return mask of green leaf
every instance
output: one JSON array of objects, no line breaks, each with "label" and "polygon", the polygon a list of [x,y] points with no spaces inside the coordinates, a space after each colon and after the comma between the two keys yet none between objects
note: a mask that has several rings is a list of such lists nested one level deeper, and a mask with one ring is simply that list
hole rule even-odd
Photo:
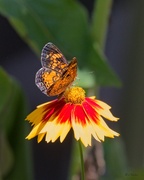
[{"label": "green leaf", "polygon": [[26,115],[26,108],[25,99],[22,90],[16,80],[13,79],[7,75],[5,71],[1,68],[0,69],[0,100],[1,98],[0,105],[0,155],[4,158],[0,158],[0,164],[1,176],[11,180],[19,179],[26,180],[24,179],[32,180],[32,173],[31,162],[29,144],[27,143],[26,145],[25,136],[26,136],[25,132],[27,128],[24,119]]},{"label": "green leaf", "polygon": [[93,72],[95,75],[97,84],[101,84],[102,86],[106,86],[110,85],[111,86],[115,86],[119,87],[121,86],[121,82],[119,78],[113,70],[108,63],[107,59],[103,52],[100,48],[98,44],[95,43],[93,47],[91,48],[91,52],[90,59],[92,60],[90,64],[90,69],[94,71]]},{"label": "green leaf", "polygon": [[78,65],[80,69],[88,69],[88,71],[99,71],[96,73],[94,73],[94,76],[98,85],[116,85],[119,83],[117,78],[111,70],[108,65],[98,53],[98,52],[91,53],[93,50],[93,44],[94,40],[92,39],[90,29],[90,25],[86,9],[80,4],[76,1],[72,0],[40,0],[42,1],[36,0],[0,0],[0,13],[7,17],[9,21],[13,26],[18,33],[39,56],[42,48],[46,43],[50,41],[60,48],[60,49],[68,59],[72,59],[73,56],[77,57],[78,61]]},{"label": "green leaf", "polygon": [[105,0],[107,1],[103,0],[104,1],[100,0],[95,0],[93,13],[92,14],[92,27],[91,25],[92,36],[95,42],[99,44],[99,48],[100,46],[103,50],[105,46],[105,44],[106,37],[109,21],[109,20],[111,12],[113,0]]},{"label": "green leaf", "polygon": [[124,145],[122,140],[120,137],[117,139],[106,139],[104,145],[104,151],[106,163],[106,171],[107,173],[101,178],[102,180],[113,179],[124,179],[124,176],[127,171],[128,173],[128,166],[125,151]]},{"label": "green leaf", "polygon": [[72,53],[75,56],[80,56],[79,53],[82,52],[85,40],[84,37],[88,36],[88,30],[87,15],[85,9],[74,1],[72,0],[41,0],[42,1],[36,0],[20,0],[22,1],[16,0],[0,0],[0,10],[2,14],[6,16],[17,31],[24,40],[33,48],[39,53],[46,42],[51,41],[58,46],[63,48],[61,49],[70,57]]},{"label": "green leaf", "polygon": [[9,102],[9,100],[11,96],[11,80],[0,66],[0,126],[2,127],[3,122],[3,118],[2,118],[4,113],[2,112],[5,112],[8,104]]},{"label": "green leaf", "polygon": [[0,163],[0,180],[3,179],[2,177],[6,176],[10,171],[12,168],[14,164],[14,158],[12,149],[9,143],[5,133],[4,133],[2,129],[0,131],[0,156],[1,154]]}]

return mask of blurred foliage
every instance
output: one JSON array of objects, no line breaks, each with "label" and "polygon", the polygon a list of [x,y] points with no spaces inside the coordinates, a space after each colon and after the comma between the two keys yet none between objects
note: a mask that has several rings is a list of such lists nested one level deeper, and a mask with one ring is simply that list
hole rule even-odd
[{"label": "blurred foliage", "polygon": [[[97,29],[99,29],[99,32],[104,31],[104,25],[100,26],[96,26],[95,19],[99,18],[102,21],[102,17],[97,17],[94,13],[92,24],[88,17],[88,13],[86,9],[80,4],[76,1],[72,0],[40,0],[42,1],[36,0],[0,0],[0,13],[6,17],[18,33],[39,56],[42,48],[46,43],[50,41],[57,45],[62,51],[69,60],[74,56],[78,58],[78,64],[80,69],[86,69],[92,71],[97,85],[110,85],[119,86],[120,82],[115,74],[108,64],[99,43],[95,37],[96,32],[97,34]],[[103,11],[101,8],[100,12],[105,12],[106,7]],[[103,16],[104,19],[107,16]]]},{"label": "blurred foliage", "polygon": [[[72,59],[73,56],[77,57],[79,69],[79,84],[86,88],[93,88],[97,85],[120,86],[120,81],[117,76],[109,65],[103,51],[110,11],[111,11],[111,6],[112,0],[108,0],[104,3],[100,0],[95,1],[95,5],[92,14],[92,20],[89,19],[87,10],[76,0],[0,0],[0,13],[5,16],[13,27],[21,37],[35,52],[40,57],[41,48],[48,42],[52,42],[60,48],[60,49],[68,59]],[[1,127],[0,132],[1,140],[3,141],[0,155],[3,156],[4,162],[0,161],[0,178],[4,176],[8,179],[12,180],[15,179],[27,180],[32,178],[30,164],[30,153],[26,154],[27,148],[24,141],[24,134],[25,126],[23,121],[24,117],[25,107],[24,97],[20,88],[16,81],[11,78],[1,69],[0,72],[0,117],[2,117],[0,120]],[[115,170],[116,166],[111,164],[112,168]]]},{"label": "blurred foliage", "polygon": [[0,105],[0,179],[12,180],[19,179],[26,180],[24,179],[31,180],[32,178],[32,174],[30,152],[28,145],[25,140],[26,126],[24,120],[26,113],[26,107],[24,97],[22,90],[16,81],[6,74],[6,73],[1,67],[0,70],[0,100],[1,98]]},{"label": "blurred foliage", "polygon": [[125,177],[125,173],[129,172],[128,171],[128,169],[126,157],[124,149],[124,145],[122,140],[120,136],[118,139],[106,139],[104,145],[104,155],[106,163],[106,171],[105,175],[101,178],[101,180],[114,179],[123,179]]}]

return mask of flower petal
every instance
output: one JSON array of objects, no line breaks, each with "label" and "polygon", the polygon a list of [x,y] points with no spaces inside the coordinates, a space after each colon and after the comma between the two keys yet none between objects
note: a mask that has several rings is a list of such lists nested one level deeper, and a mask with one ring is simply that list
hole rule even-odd
[{"label": "flower petal", "polygon": [[[112,138],[115,136],[119,136],[119,133],[116,132],[109,128],[105,122],[102,117],[106,118],[111,121],[117,121],[119,118],[114,117],[110,111],[111,107],[105,103],[99,100],[95,99],[95,97],[90,97],[90,98],[83,96],[83,98],[79,97],[79,93],[77,93],[75,87],[75,93],[77,96],[76,98],[72,93],[72,97],[65,99],[66,95],[63,98],[54,100],[50,102],[45,103],[36,107],[38,108],[28,115],[26,119],[31,122],[33,126],[32,130],[26,138],[30,139],[38,135],[38,143],[45,137],[46,142],[55,142],[60,136],[60,142],[63,142],[66,136],[72,127],[74,134],[75,140],[81,140],[85,147],[91,144],[92,135],[97,141],[104,141],[105,136]],[[68,101],[72,99],[72,103]]]},{"label": "flower petal", "polygon": [[[78,106],[78,109],[76,107],[74,111],[72,111],[71,116],[72,127],[74,132],[74,135],[77,140],[81,139],[82,143],[87,147],[89,145],[91,145],[91,132],[89,131],[89,127],[87,125],[87,121],[89,120],[87,120],[84,112],[82,106]],[[79,109],[79,111],[78,115],[76,112],[78,112],[77,110]]]},{"label": "flower petal", "polygon": [[91,145],[91,138],[90,134],[88,134],[85,127],[84,127],[80,124],[74,121],[73,120],[72,126],[74,133],[75,139],[77,140],[81,139],[82,143],[87,147],[89,145]]},{"label": "flower petal", "polygon": [[45,123],[40,122],[40,123],[35,125],[29,134],[29,135],[25,138],[29,140],[30,139],[38,135],[41,130],[45,125]]},{"label": "flower petal", "polygon": [[67,122],[63,124],[63,129],[60,136],[60,142],[63,142],[66,136],[70,130],[71,128],[71,126],[69,122]]},{"label": "flower petal", "polygon": [[38,143],[41,142],[41,141],[45,135],[45,133],[40,133],[42,134],[38,134],[38,140],[37,138]]},{"label": "flower petal", "polygon": [[102,108],[97,109],[98,113],[100,114],[107,119],[113,121],[117,121],[120,119],[118,118],[113,116],[109,109],[111,109],[111,107],[105,103],[99,100],[96,100],[96,103],[100,105]]},{"label": "flower petal", "polygon": [[96,99],[86,98],[86,102],[93,108],[94,108],[96,112],[93,114],[97,114],[101,115],[107,119],[111,121],[118,121],[119,118],[113,116],[111,112],[110,111],[111,107],[107,104],[101,101]]},{"label": "flower petal", "polygon": [[60,137],[60,141],[62,142],[65,138],[71,127],[70,123],[69,122],[63,123],[57,123],[58,119],[56,117],[55,120],[52,121],[48,121],[41,131],[39,132],[42,133],[46,133],[46,139],[44,139],[48,142],[53,141],[51,142],[55,142],[58,137]]}]

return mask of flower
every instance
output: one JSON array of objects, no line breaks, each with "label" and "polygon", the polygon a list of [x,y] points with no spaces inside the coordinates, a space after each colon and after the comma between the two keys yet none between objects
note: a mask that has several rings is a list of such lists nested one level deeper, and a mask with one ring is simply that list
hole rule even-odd
[{"label": "flower", "polygon": [[92,136],[98,141],[104,141],[105,136],[112,138],[115,136],[119,136],[119,133],[116,132],[109,128],[105,122],[102,117],[106,118],[111,121],[117,121],[119,118],[114,117],[110,111],[110,106],[94,97],[85,97],[85,91],[80,87],[73,87],[65,91],[64,95],[59,99],[54,100],[43,104],[38,106],[36,110],[35,110],[27,116],[26,120],[32,123],[33,127],[32,131],[29,134],[26,138],[28,140],[38,135],[38,143],[45,137],[46,142],[55,142],[60,136],[60,142],[63,142],[66,136],[72,127],[74,132],[74,136],[76,140],[80,139],[85,146],[91,145],[91,140]]}]

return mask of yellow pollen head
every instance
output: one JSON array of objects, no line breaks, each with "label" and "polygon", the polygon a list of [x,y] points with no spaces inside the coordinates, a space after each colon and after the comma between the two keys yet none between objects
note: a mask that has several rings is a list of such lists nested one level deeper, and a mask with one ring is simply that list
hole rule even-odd
[{"label": "yellow pollen head", "polygon": [[67,89],[64,94],[65,101],[73,104],[80,104],[84,101],[85,97],[85,91],[80,87],[74,87]]}]

